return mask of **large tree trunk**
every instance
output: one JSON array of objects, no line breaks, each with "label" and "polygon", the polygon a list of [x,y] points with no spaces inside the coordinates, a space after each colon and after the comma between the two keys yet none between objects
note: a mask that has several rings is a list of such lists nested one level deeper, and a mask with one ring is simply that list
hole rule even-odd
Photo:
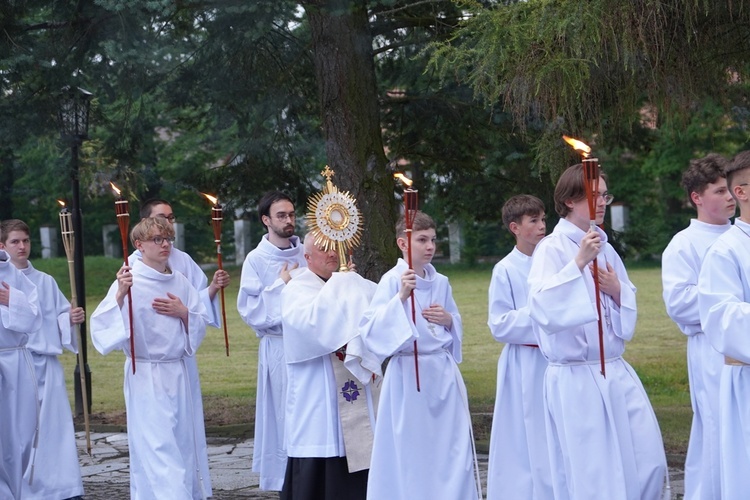
[{"label": "large tree trunk", "polygon": [[364,0],[312,0],[302,2],[307,14],[311,30],[314,61],[329,165],[337,174],[332,180],[341,190],[348,191],[356,198],[364,219],[364,232],[361,245],[354,254],[358,269],[364,276],[375,281],[396,262],[397,254],[394,225],[397,211],[392,174],[386,171],[387,160],[383,149],[380,125],[377,90],[372,48],[372,39]]}]

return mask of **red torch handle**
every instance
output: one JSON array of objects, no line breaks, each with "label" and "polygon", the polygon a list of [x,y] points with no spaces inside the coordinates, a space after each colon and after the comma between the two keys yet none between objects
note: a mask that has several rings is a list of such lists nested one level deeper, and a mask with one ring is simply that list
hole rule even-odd
[{"label": "red torch handle", "polygon": [[[219,270],[223,270],[223,260],[221,246],[221,226],[223,218],[223,211],[221,205],[216,204],[212,208],[212,224],[217,251],[217,261]],[[225,300],[225,294],[223,286],[220,290],[220,296],[222,315],[222,323],[225,341],[225,345],[226,355],[229,356],[229,349],[228,330],[226,317]]]},{"label": "red torch handle", "polygon": [[[590,218],[591,229],[596,228],[596,204],[598,197],[599,174],[598,159],[594,158],[588,158],[583,160],[583,173]],[[600,287],[598,276],[599,269],[596,257],[592,262],[592,266],[598,318],[598,334],[600,361],[600,368],[602,376],[606,378],[604,347],[603,329]]]},{"label": "red torch handle", "polygon": [[[417,190],[408,189],[404,191],[404,211],[407,240],[408,245],[407,255],[409,268],[413,270],[412,255],[412,247],[411,243],[412,239],[413,218],[417,210]],[[419,373],[418,352],[418,346],[416,338],[413,343],[416,381],[417,392],[421,392]],[[410,293],[412,320],[416,326],[416,313],[414,289]]]},{"label": "red torch handle", "polygon": [[[128,248],[129,218],[129,208],[128,201],[123,199],[117,199],[115,202],[116,214],[121,236],[124,264],[129,267]],[[130,335],[131,361],[133,374],[136,374],[136,358],[134,334],[132,296],[130,287],[127,292],[128,302],[128,311]]]}]

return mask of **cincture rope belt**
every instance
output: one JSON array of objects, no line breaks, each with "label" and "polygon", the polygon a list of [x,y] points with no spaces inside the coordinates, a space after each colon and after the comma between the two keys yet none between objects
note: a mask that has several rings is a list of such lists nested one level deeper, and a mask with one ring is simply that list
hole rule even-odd
[{"label": "cincture rope belt", "polygon": [[724,361],[725,365],[734,366],[750,366],[750,364],[741,361],[725,355],[724,357]]}]

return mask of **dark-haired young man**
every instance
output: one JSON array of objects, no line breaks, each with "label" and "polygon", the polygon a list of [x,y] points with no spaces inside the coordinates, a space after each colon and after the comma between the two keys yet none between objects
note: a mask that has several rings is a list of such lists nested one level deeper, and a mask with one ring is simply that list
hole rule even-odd
[{"label": "dark-haired young man", "polygon": [[698,281],[698,299],[701,323],[711,344],[724,357],[719,386],[719,448],[721,495],[722,500],[745,499],[750,489],[750,441],[748,437],[748,417],[750,410],[750,297],[750,191],[750,150],[738,154],[726,168],[727,184],[739,207],[739,216],[732,227],[722,234],[706,252]]},{"label": "dark-haired young man", "polygon": [[295,233],[295,209],[290,196],[275,190],[263,196],[258,205],[259,218],[267,231],[255,249],[248,253],[243,264],[240,287],[237,300],[238,311],[243,320],[254,330],[260,339],[255,414],[253,464],[253,471],[260,474],[260,489],[281,491],[283,485],[287,460],[287,454],[284,439],[286,387],[287,381],[281,315],[281,292],[291,278],[290,270],[306,266],[303,246]]},{"label": "dark-haired young man", "polygon": [[727,163],[725,158],[717,154],[710,154],[703,158],[691,161],[687,170],[683,173],[682,182],[691,205],[696,209],[697,217],[691,220],[690,225],[675,235],[663,253],[662,260],[663,297],[668,315],[687,337],[687,352],[688,370],[693,417],[685,467],[685,499],[718,500],[722,497],[719,476],[719,385],[724,358],[712,347],[701,326],[698,304],[698,279],[705,254],[717,238],[731,227],[729,218],[735,214],[735,202],[727,186],[725,170]]}]

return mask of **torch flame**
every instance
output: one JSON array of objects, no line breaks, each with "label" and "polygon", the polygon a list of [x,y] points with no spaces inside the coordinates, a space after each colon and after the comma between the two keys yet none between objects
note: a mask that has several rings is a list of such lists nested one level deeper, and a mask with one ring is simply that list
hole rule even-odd
[{"label": "torch flame", "polygon": [[112,182],[110,182],[111,187],[117,196],[120,196],[121,192],[121,190]]},{"label": "torch flame", "polygon": [[202,195],[213,204],[216,205],[218,201],[218,198],[201,192]]},{"label": "torch flame", "polygon": [[58,199],[57,201],[62,208],[66,207],[66,205],[65,201]]},{"label": "torch flame", "polygon": [[567,143],[577,151],[581,153],[584,158],[586,158],[590,155],[591,149],[588,145],[580,141],[570,137],[563,135],[563,140]]},{"label": "torch flame", "polygon": [[401,173],[394,173],[394,178],[398,179],[407,187],[411,187],[413,183],[413,181]]}]

